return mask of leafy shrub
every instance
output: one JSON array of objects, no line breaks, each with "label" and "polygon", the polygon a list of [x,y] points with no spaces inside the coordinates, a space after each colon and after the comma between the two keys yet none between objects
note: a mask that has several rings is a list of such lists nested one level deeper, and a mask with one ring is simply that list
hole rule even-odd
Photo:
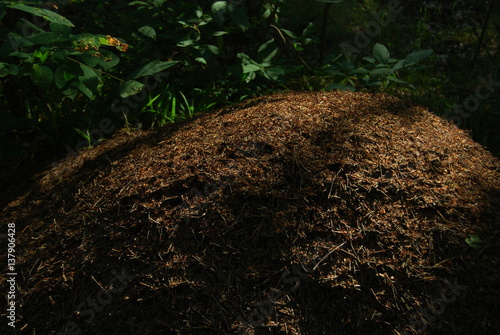
[{"label": "leafy shrub", "polygon": [[[60,6],[57,14],[54,8],[41,8],[36,1],[10,2],[0,7],[0,17],[11,19],[0,32],[4,42],[0,47],[0,78],[5,90],[8,80],[22,88],[31,87],[34,94],[24,95],[27,113],[23,116],[36,120],[40,129],[56,143],[74,141],[68,133],[82,137],[89,146],[93,144],[90,135],[103,118],[111,118],[119,126],[137,127],[159,125],[192,115],[218,105],[239,101],[245,97],[288,87],[297,78],[317,77],[321,78],[322,85],[306,86],[307,89],[360,89],[385,90],[391,85],[408,85],[401,74],[419,69],[416,63],[430,54],[429,50],[413,53],[402,60],[391,59],[387,48],[380,44],[375,44],[372,57],[366,57],[356,64],[342,55],[326,55],[329,65],[322,66],[325,41],[325,21],[309,20],[293,11],[294,3],[281,0],[239,1],[194,1],[182,2],[161,0],[147,1],[108,1],[84,0]],[[146,87],[147,78],[160,74],[159,85]],[[341,1],[322,1],[317,4],[326,8]],[[34,20],[25,19],[20,13],[33,15]],[[319,61],[317,49],[322,49]]]}]

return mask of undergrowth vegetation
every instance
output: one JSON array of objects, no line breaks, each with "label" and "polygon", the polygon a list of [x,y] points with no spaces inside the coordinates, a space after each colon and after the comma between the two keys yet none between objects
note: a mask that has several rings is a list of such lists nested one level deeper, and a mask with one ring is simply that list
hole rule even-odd
[{"label": "undergrowth vegetation", "polygon": [[283,90],[344,90],[378,92],[383,91],[415,101],[446,117],[472,132],[474,138],[500,156],[499,113],[500,80],[496,62],[498,39],[498,1],[432,1],[424,2],[324,0],[308,1],[295,0],[221,1],[108,1],[80,0],[76,1],[4,1],[0,8],[0,87],[1,102],[0,151],[1,156],[18,157],[32,150],[31,143],[45,143],[45,147],[64,148],[71,153],[96,144],[121,128],[152,128],[257,95]]}]

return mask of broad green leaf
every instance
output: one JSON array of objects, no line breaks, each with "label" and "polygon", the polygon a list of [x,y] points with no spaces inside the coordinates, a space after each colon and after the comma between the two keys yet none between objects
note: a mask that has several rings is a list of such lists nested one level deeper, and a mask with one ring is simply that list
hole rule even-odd
[{"label": "broad green leaf", "polygon": [[30,53],[23,52],[19,51],[16,51],[11,53],[10,52],[9,56],[21,58],[30,63],[33,63],[34,61],[34,54]]},{"label": "broad green leaf", "polygon": [[65,81],[67,81],[67,82],[72,80],[78,76],[76,75],[74,75],[65,71],[63,71],[63,76]]},{"label": "broad green leaf", "polygon": [[207,47],[214,55],[218,55],[220,54],[220,50],[217,46],[211,45],[207,45]]},{"label": "broad green leaf", "polygon": [[86,86],[83,82],[79,82],[79,86],[78,87],[80,91],[81,92],[86,95],[89,99],[92,99],[93,97],[93,92],[87,87]]},{"label": "broad green leaf", "polygon": [[75,49],[80,51],[92,49],[94,50],[98,50],[102,44],[107,45],[109,45],[107,39],[99,36],[93,35],[84,34],[81,34],[73,36],[73,44]]},{"label": "broad green leaf", "polygon": [[405,60],[401,60],[399,61],[393,66],[393,70],[395,70],[395,71],[403,68],[405,64]]},{"label": "broad green leaf", "polygon": [[40,51],[41,50],[36,50],[33,54],[33,56],[39,58],[42,64],[45,62],[49,54],[49,52],[48,51],[44,52]]},{"label": "broad green leaf", "polygon": [[283,29],[279,29],[287,35],[292,38],[297,39],[299,38],[296,34],[289,30]]},{"label": "broad green leaf", "polygon": [[259,47],[258,52],[258,60],[262,63],[269,63],[273,57],[277,54],[278,50],[274,38],[264,43]]},{"label": "broad green leaf", "polygon": [[61,67],[57,67],[54,74],[54,81],[58,89],[60,90],[66,85],[67,81],[64,75],[64,72]]},{"label": "broad green leaf", "polygon": [[350,75],[364,75],[370,72],[366,69],[362,68],[356,68],[358,69],[354,69],[349,72]]},{"label": "broad green leaf", "polygon": [[80,83],[78,81],[74,81],[70,83],[70,85],[66,89],[62,91],[63,94],[73,100],[74,100],[80,91],[79,89],[79,85]]},{"label": "broad green leaf", "polygon": [[377,68],[379,69],[375,69],[370,72],[371,75],[380,75],[384,76],[393,74],[394,70],[390,68]]},{"label": "broad green leaf", "polygon": [[384,64],[388,64],[387,63],[390,57],[390,54],[388,50],[384,45],[376,43],[373,48],[373,55],[376,60],[380,63]]},{"label": "broad green leaf", "polygon": [[129,80],[125,82],[120,84],[120,94],[122,98],[126,98],[126,97],[134,95],[138,93],[145,87],[144,84],[134,80]]},{"label": "broad green leaf", "polygon": [[182,47],[186,47],[190,46],[194,44],[195,40],[190,39],[187,39],[183,40],[177,43],[177,46]]},{"label": "broad green leaf", "polygon": [[389,76],[388,75],[387,79],[394,82],[402,84],[406,84],[408,83],[395,77]]},{"label": "broad green leaf", "polygon": [[255,72],[250,72],[246,74],[245,80],[246,82],[250,82],[252,80],[256,78],[256,76]]},{"label": "broad green leaf", "polygon": [[225,15],[227,11],[229,6],[227,1],[217,1],[213,3],[211,8],[212,12],[212,16],[215,21],[218,25],[223,25],[223,24],[225,20]]},{"label": "broad green leaf", "polygon": [[465,240],[467,244],[471,247],[475,249],[481,248],[484,243],[479,236],[473,235],[472,235],[466,239]]},{"label": "broad green leaf", "polygon": [[8,7],[30,13],[36,16],[41,17],[48,21],[65,25],[71,27],[75,27],[69,20],[62,16],[52,11],[46,9],[42,9],[28,6],[21,4],[11,4],[13,5],[8,5]]},{"label": "broad green leaf", "polygon": [[224,31],[217,31],[213,33],[212,36],[216,37],[218,36],[222,36],[228,34],[228,32]]},{"label": "broad green leaf", "polygon": [[82,63],[90,67],[94,67],[98,64],[99,64],[100,57],[94,56],[96,55],[90,52],[88,52],[77,56],[76,58]]},{"label": "broad green leaf", "polygon": [[194,60],[198,62],[206,65],[207,64],[207,60],[206,62],[205,58],[201,57],[196,57],[198,58],[194,58],[196,59]]},{"label": "broad green leaf", "polygon": [[12,49],[13,50],[19,50],[20,48],[33,46],[35,44],[32,42],[27,38],[18,35],[13,33],[7,33],[7,38]]},{"label": "broad green leaf", "polygon": [[55,23],[53,22],[51,23],[50,24],[50,29],[55,33],[59,34],[63,36],[69,36],[71,32],[71,27],[59,23]]},{"label": "broad green leaf", "polygon": [[147,25],[142,27],[141,27],[137,30],[140,32],[144,35],[153,39],[154,40],[156,40],[156,33],[155,29]]},{"label": "broad green leaf", "polygon": [[120,62],[120,58],[118,56],[111,52],[107,50],[102,49],[99,51],[101,55],[99,58],[99,65],[105,70],[111,69],[111,68],[115,66]]},{"label": "broad green leaf", "polygon": [[19,72],[19,66],[11,64],[0,62],[0,77],[4,77],[8,75],[17,75]]},{"label": "broad green leaf", "polygon": [[100,81],[99,77],[93,69],[88,67],[89,66],[81,65],[81,67],[84,73],[84,75],[79,77],[81,83],[82,84],[90,91],[90,95],[88,92],[84,92],[81,87],[81,84],[79,88],[81,91],[89,97],[89,99],[92,99],[93,95],[97,93],[97,89]]},{"label": "broad green leaf", "polygon": [[32,68],[32,72],[31,76],[33,83],[39,87],[47,93],[50,89],[51,84],[53,79],[53,73],[52,71],[49,67],[37,64],[33,64]]},{"label": "broad green leaf", "polygon": [[75,61],[70,58],[65,58],[59,63],[63,70],[69,74],[76,76],[82,76],[85,74],[84,73],[79,63]]},{"label": "broad green leaf", "polygon": [[72,39],[53,32],[42,32],[44,33],[39,33],[29,37],[28,40],[29,40],[34,44],[50,45],[60,43],[72,41]]},{"label": "broad green leaf", "polygon": [[372,64],[375,64],[375,59],[372,57],[363,57],[363,61],[364,60]]},{"label": "broad green leaf", "polygon": [[244,64],[243,67],[243,73],[249,73],[259,71],[263,69],[259,66],[254,64]]},{"label": "broad green leaf", "polygon": [[155,60],[153,61],[140,67],[132,73],[128,78],[135,79],[149,75],[152,75],[162,71],[173,66],[179,62],[177,61],[165,61]]},{"label": "broad green leaf", "polygon": [[282,76],[285,74],[285,68],[284,68],[280,66],[276,66],[267,68],[263,71],[264,77],[265,77],[270,80],[275,81],[276,81]]},{"label": "broad green leaf", "polygon": [[431,49],[425,49],[427,50],[422,50],[414,52],[405,57],[405,64],[406,66],[414,64],[430,56],[433,52],[433,50]]}]

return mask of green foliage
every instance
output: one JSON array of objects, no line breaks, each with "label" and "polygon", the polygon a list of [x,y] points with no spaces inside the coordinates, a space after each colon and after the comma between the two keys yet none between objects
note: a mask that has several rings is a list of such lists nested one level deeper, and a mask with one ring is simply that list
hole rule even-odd
[{"label": "green foliage", "polygon": [[387,90],[389,86],[395,84],[408,86],[414,89],[414,86],[405,81],[400,78],[402,72],[412,72],[421,69],[419,63],[429,57],[433,51],[429,49],[410,53],[405,58],[400,60],[390,57],[390,52],[384,45],[377,43],[373,46],[372,55],[362,58],[366,65],[358,67],[352,62],[348,61],[335,63],[340,57],[335,58],[331,65],[325,67],[326,75],[330,75],[334,78],[336,76],[341,78],[340,82],[335,82],[328,85],[326,89],[340,89],[353,91],[360,86],[381,91]]},{"label": "green foliage", "polygon": [[471,248],[476,249],[480,249],[484,247],[485,245],[485,241],[482,240],[479,236],[475,235],[472,235],[465,239],[465,241]]},{"label": "green foliage", "polygon": [[[427,31],[427,22],[420,22],[411,43],[403,43],[409,36],[402,36],[399,20],[406,20],[405,14],[384,13],[383,6],[372,1],[361,4],[352,1],[322,0],[307,2],[298,0],[218,1],[111,1],[84,0],[64,3],[58,10],[40,5],[40,1],[12,1],[0,6],[0,17],[2,21],[0,53],[0,85],[7,109],[21,119],[29,119],[47,137],[55,143],[73,146],[81,138],[89,145],[95,144],[89,136],[104,118],[112,120],[113,127],[151,127],[185,118],[218,106],[240,101],[245,97],[266,93],[281,89],[320,90],[342,89],[346,90],[385,91],[395,94],[412,90],[418,94],[443,83],[429,76],[431,68],[424,63],[435,55],[430,48],[433,35]],[[341,43],[354,41],[356,35],[371,18],[374,12],[387,22],[366,46],[357,50],[357,58],[343,53]],[[17,115],[11,107],[16,104],[8,99],[11,83],[18,87],[17,93],[24,104],[25,115]],[[427,11],[421,20],[432,16]],[[408,55],[401,59],[393,55]]]}]

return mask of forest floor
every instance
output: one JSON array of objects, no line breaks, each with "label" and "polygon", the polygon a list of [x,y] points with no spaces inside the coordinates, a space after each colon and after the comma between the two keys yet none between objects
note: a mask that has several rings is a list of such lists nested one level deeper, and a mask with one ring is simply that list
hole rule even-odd
[{"label": "forest floor", "polygon": [[[389,96],[364,93],[334,92],[330,93],[292,93],[267,96],[154,131],[123,132],[96,147],[52,165],[29,162],[1,171],[2,235],[7,231],[7,222],[16,224],[16,325],[18,332],[29,334],[431,334],[500,334],[500,161],[454,126],[421,108]],[[7,281],[2,279],[0,290],[7,292]],[[6,324],[6,309],[1,309],[0,317]]]}]

